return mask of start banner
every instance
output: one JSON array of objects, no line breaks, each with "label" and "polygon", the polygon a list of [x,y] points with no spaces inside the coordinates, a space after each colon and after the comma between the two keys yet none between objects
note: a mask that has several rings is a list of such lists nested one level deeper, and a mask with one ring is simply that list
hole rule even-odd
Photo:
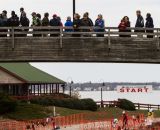
[{"label": "start banner", "polygon": [[152,85],[118,85],[117,88],[117,92],[120,93],[151,93],[153,89],[152,90]]}]

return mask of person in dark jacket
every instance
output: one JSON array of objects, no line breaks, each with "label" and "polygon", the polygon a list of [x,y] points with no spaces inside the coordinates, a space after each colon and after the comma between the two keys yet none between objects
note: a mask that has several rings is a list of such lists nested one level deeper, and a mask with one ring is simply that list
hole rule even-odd
[{"label": "person in dark jacket", "polygon": [[[147,13],[146,17],[146,21],[145,26],[147,28],[154,28],[154,25],[153,20],[150,13]],[[153,33],[153,30],[146,30],[146,33]],[[147,38],[153,38],[153,35],[147,35]]]},{"label": "person in dark jacket", "polygon": [[[50,26],[56,27],[60,27],[61,25],[61,24],[60,20],[59,20],[57,15],[55,14],[54,14],[52,19],[50,21]],[[60,34],[60,29],[52,29],[51,31],[58,33],[56,34],[52,34],[49,36],[54,37],[58,37]]]},{"label": "person in dark jacket", "polygon": [[[81,26],[84,27],[92,27],[93,25],[88,17],[88,15],[86,14],[84,14],[82,19],[81,20]],[[90,32],[92,30],[90,29],[82,29],[82,32]]]},{"label": "person in dark jacket", "polygon": [[[99,14],[98,17],[95,22],[95,28],[96,26],[95,32],[105,32],[104,26],[105,28],[105,22],[104,22],[102,14]],[[97,34],[97,37],[104,37],[104,34]]]},{"label": "person in dark jacket", "polygon": [[[65,23],[65,27],[73,27],[73,23],[70,16],[68,16],[66,22]],[[65,29],[65,32],[73,32],[73,29]]]},{"label": "person in dark jacket", "polygon": [[[44,18],[42,20],[42,26],[48,27],[50,25],[49,22],[49,13],[45,13],[44,16]],[[47,29],[43,29],[43,31],[50,31]],[[49,34],[43,34],[43,36],[47,36]]]},{"label": "person in dark jacket", "polygon": [[[15,11],[12,11],[11,14],[11,16],[8,20],[8,26],[11,27],[18,27],[20,23],[19,18],[15,13]],[[16,32],[17,30],[17,32],[21,30],[18,29],[13,30]],[[19,35],[17,34],[13,35],[16,37]],[[10,31],[11,31],[11,30],[10,29]],[[10,34],[10,36],[11,36],[11,35]]]},{"label": "person in dark jacket", "polygon": [[[129,18],[128,16],[124,16],[122,20],[121,21],[121,22],[118,27],[119,28],[119,32],[130,32],[132,31],[126,28],[130,27],[130,23]],[[118,35],[121,37],[131,37],[131,35]]]},{"label": "person in dark jacket", "polygon": [[[28,18],[27,17],[25,12],[24,11],[21,15],[20,24],[21,27],[29,27],[30,22]],[[21,31],[27,32],[30,30],[28,29],[24,29]],[[27,36],[27,34],[23,34],[20,36],[25,37]]]},{"label": "person in dark jacket", "polygon": [[49,26],[49,13],[45,13],[44,16],[44,18],[42,20],[42,26]]},{"label": "person in dark jacket", "polygon": [[26,14],[23,7],[21,7],[20,10],[20,23],[21,25],[22,18],[24,14]]},{"label": "person in dark jacket", "polygon": [[[7,27],[8,25],[7,11],[5,10],[2,11],[1,21],[2,23],[1,22],[1,27]],[[0,37],[7,37],[7,34],[1,34]],[[3,32],[8,32],[8,29],[2,29],[4,30],[0,30]]]},{"label": "person in dark jacket", "polygon": [[86,14],[88,19],[90,22],[91,26],[94,26],[93,22],[89,16],[89,13],[88,12],[84,13]]},{"label": "person in dark jacket", "polygon": [[[79,28],[81,25],[80,15],[77,13],[73,15],[75,16],[74,17],[73,24],[74,32],[80,32],[80,29]],[[74,37],[80,37],[82,35],[78,34],[73,34]]]},{"label": "person in dark jacket", "polygon": [[[136,11],[137,18],[135,26],[137,28],[143,28],[144,26],[144,20],[141,14],[141,11],[139,10]],[[140,30],[139,29],[135,30],[135,32],[144,32],[144,30]],[[139,37],[144,37],[141,35],[139,35]]]}]

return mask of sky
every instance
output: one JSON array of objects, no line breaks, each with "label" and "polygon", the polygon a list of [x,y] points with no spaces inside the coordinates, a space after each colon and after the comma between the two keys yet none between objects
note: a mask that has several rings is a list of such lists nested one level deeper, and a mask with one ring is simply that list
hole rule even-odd
[{"label": "sky", "polygon": [[[160,65],[144,64],[126,64],[96,63],[81,63],[83,64],[77,63],[32,63],[32,65],[41,69],[68,82],[72,80],[75,82],[134,82],[160,82]],[[160,0],[76,0],[76,11],[82,16],[85,11],[89,12],[91,17],[94,22],[98,14],[102,14],[104,18],[106,27],[107,26],[117,27],[120,21],[123,16],[129,16],[131,22],[131,26],[135,26],[136,17],[136,13],[135,15],[136,10],[141,10],[144,17],[145,18],[146,13],[150,12],[154,20],[155,27],[160,27],[160,19],[159,14],[160,10],[159,6],[160,4]],[[8,17],[10,16],[10,12],[14,9],[19,16],[19,8],[24,7],[28,17],[31,19],[31,14],[33,11],[39,13],[43,15],[45,12],[49,12],[50,18],[55,13],[61,17],[64,23],[67,16],[72,16],[72,0],[6,0],[1,2],[0,11],[4,10],[4,9],[8,11]]]}]

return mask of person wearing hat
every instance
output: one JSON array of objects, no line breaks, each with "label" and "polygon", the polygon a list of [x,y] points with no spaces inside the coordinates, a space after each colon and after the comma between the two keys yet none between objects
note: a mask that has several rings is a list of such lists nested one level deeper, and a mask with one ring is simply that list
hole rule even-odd
[{"label": "person wearing hat", "polygon": [[[50,21],[50,26],[55,27],[60,27],[61,25],[61,21],[59,20],[57,15],[55,14],[53,14],[53,17]],[[60,33],[60,29],[51,29],[52,32],[56,32],[58,34],[50,34],[51,37],[58,37]]]}]

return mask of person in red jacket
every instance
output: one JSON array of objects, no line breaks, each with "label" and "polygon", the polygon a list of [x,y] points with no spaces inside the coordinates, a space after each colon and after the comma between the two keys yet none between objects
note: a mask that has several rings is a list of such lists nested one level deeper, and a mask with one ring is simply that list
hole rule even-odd
[{"label": "person in red jacket", "polygon": [[[130,32],[132,31],[128,29],[126,29],[130,27],[130,23],[129,18],[128,16],[124,16],[120,23],[118,27],[119,28],[119,32]],[[123,34],[118,36],[122,37],[131,37],[131,35],[125,35],[124,36]]]}]

